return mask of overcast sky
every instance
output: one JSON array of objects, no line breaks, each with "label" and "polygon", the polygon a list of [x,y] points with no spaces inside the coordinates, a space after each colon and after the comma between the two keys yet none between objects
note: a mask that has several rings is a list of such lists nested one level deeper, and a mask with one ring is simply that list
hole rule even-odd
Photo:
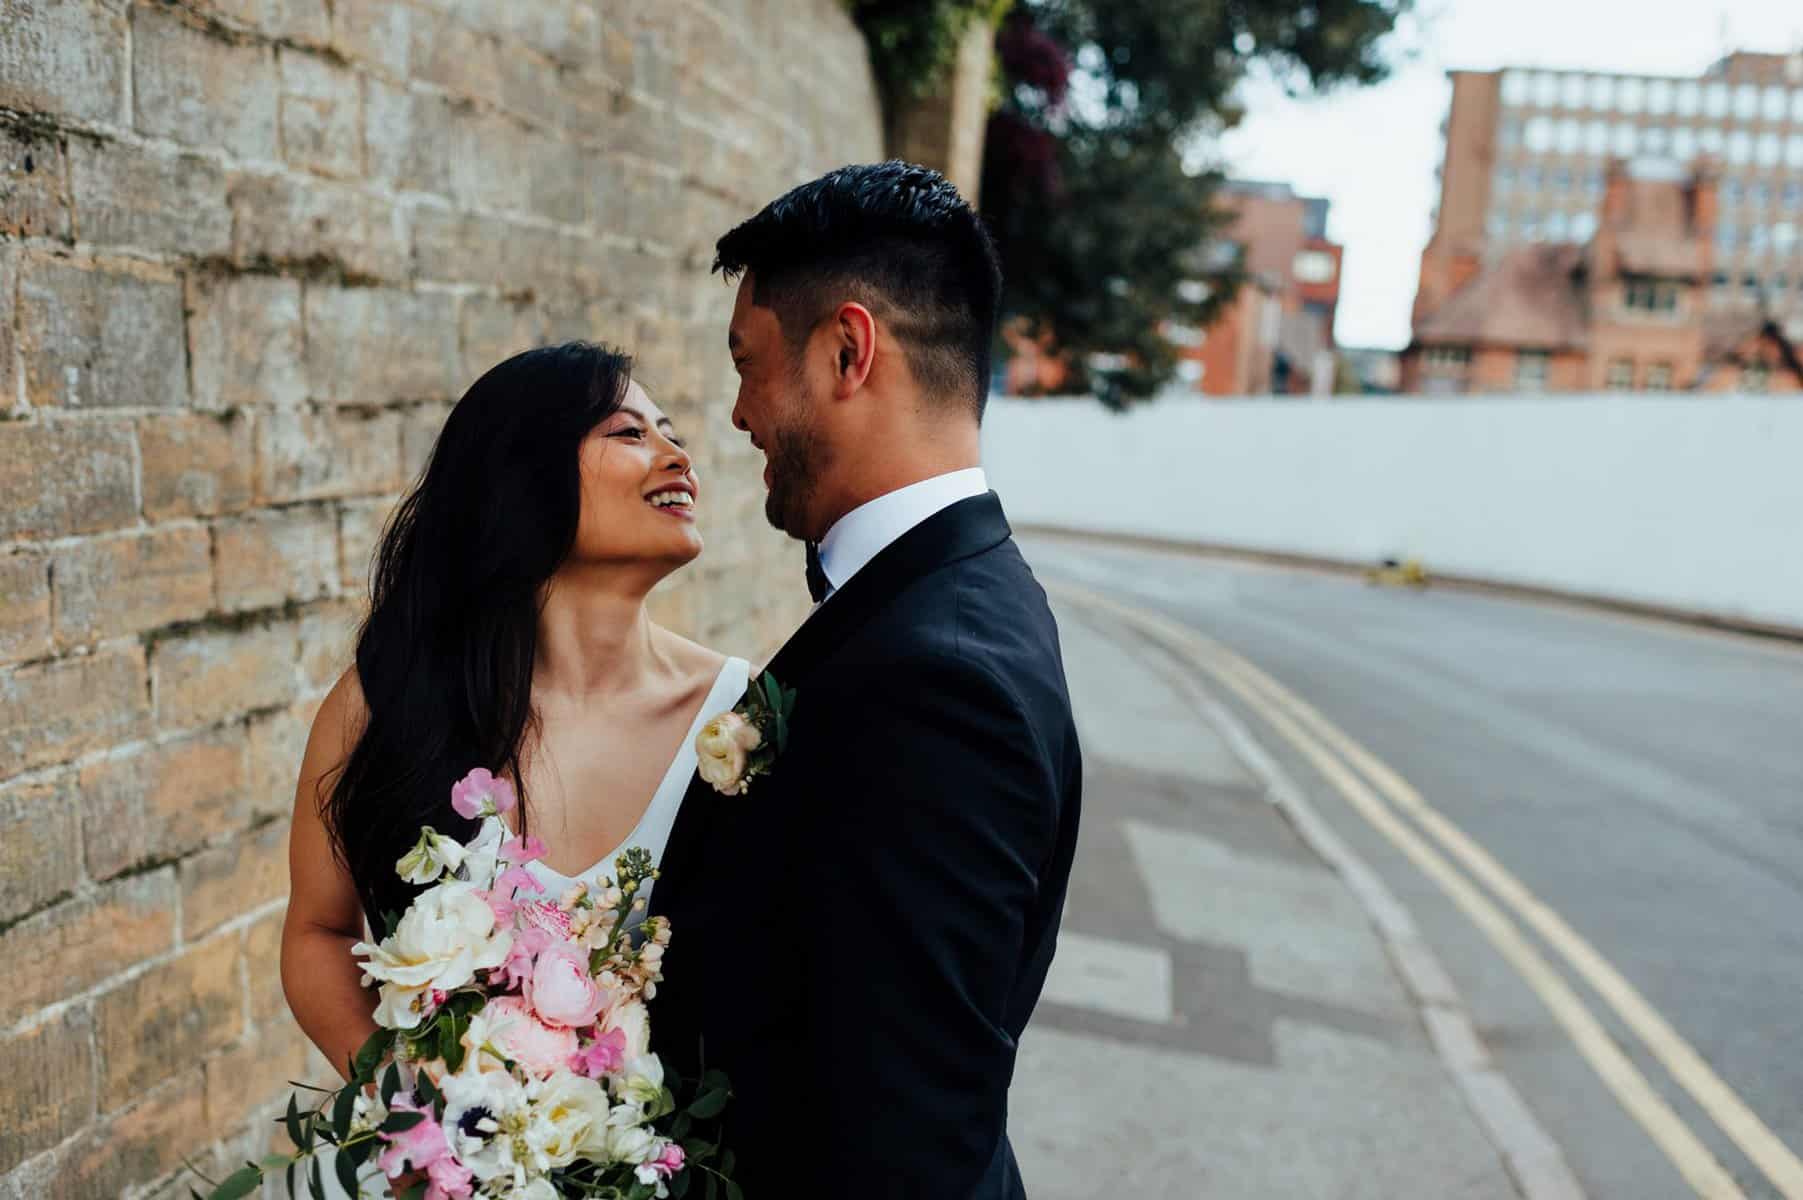
[{"label": "overcast sky", "polygon": [[1803,6],[1789,0],[1420,0],[1420,12],[1399,35],[1398,44],[1415,50],[1383,85],[1291,100],[1271,83],[1248,84],[1242,98],[1248,117],[1210,149],[1233,177],[1286,181],[1304,194],[1330,198],[1329,236],[1347,246],[1336,332],[1340,345],[1402,347],[1409,336],[1408,316],[1437,189],[1433,173],[1441,155],[1437,130],[1451,97],[1446,70],[1522,66],[1695,75],[1727,47],[1779,52],[1803,45]]}]

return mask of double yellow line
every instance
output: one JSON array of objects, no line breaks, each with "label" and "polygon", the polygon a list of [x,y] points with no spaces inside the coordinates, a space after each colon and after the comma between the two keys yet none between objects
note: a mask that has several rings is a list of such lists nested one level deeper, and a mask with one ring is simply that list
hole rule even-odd
[{"label": "double yellow line", "polygon": [[1413,786],[1308,704],[1239,655],[1177,622],[1106,595],[1060,581],[1046,585],[1054,595],[1108,615],[1138,630],[1226,688],[1292,746],[1370,825],[1427,875],[1488,939],[1537,994],[1585,1060],[1700,1197],[1716,1200],[1745,1200],[1729,1173],[1614,1041],[1577,992],[1525,935],[1518,921],[1537,933],[1625,1024],[1672,1077],[1751,1160],[1785,1200],[1803,1200],[1803,1164],[1629,982],[1599,952],[1482,847],[1425,800]]}]

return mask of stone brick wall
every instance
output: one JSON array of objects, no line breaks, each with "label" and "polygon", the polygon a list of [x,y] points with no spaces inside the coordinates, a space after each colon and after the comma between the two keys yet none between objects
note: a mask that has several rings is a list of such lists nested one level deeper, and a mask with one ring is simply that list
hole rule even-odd
[{"label": "stone brick wall", "polygon": [[452,399],[489,364],[532,344],[578,336],[620,343],[640,355],[639,376],[690,437],[709,489],[701,516],[709,553],[655,598],[660,616],[704,641],[750,655],[776,643],[804,611],[799,555],[762,524],[758,457],[730,427],[731,370],[722,343],[732,292],[706,273],[713,237],[787,186],[837,164],[880,157],[882,125],[863,43],[835,0],[184,0],[0,0],[0,963],[0,1198],[187,1194],[174,1175],[184,1155],[214,1166],[263,1151],[266,1105],[317,1063],[287,1014],[276,975],[293,776],[316,702],[344,666],[373,541],[392,502],[420,466]]}]

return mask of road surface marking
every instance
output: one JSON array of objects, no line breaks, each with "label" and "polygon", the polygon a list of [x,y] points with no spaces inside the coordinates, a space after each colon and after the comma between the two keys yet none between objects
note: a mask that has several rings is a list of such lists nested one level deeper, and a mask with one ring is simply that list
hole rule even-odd
[{"label": "road surface marking", "polygon": [[1283,690],[1255,667],[1203,636],[1171,620],[1085,589],[1059,584],[1051,590],[1080,602],[1105,609],[1161,640],[1232,691],[1303,755],[1361,816],[1427,875],[1470,918],[1536,993],[1602,1081],[1704,1200],[1744,1200],[1744,1195],[1715,1157],[1667,1104],[1571,988],[1501,909],[1419,834],[1394,813],[1366,782],[1251,680],[1259,677],[1270,689]]},{"label": "road surface marking", "polygon": [[1170,1024],[1174,1021],[1173,966],[1170,954],[1162,949],[1061,930],[1055,955],[1041,994],[1042,1000],[1070,1007],[1159,1024]]}]

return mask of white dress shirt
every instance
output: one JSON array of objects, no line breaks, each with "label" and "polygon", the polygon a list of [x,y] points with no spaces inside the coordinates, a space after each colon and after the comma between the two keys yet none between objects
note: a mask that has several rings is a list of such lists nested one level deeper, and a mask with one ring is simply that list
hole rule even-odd
[{"label": "white dress shirt", "polygon": [[834,524],[819,544],[819,554],[830,596],[887,547],[910,530],[955,503],[990,491],[982,467],[960,470],[933,477],[885,494],[851,511]]}]

